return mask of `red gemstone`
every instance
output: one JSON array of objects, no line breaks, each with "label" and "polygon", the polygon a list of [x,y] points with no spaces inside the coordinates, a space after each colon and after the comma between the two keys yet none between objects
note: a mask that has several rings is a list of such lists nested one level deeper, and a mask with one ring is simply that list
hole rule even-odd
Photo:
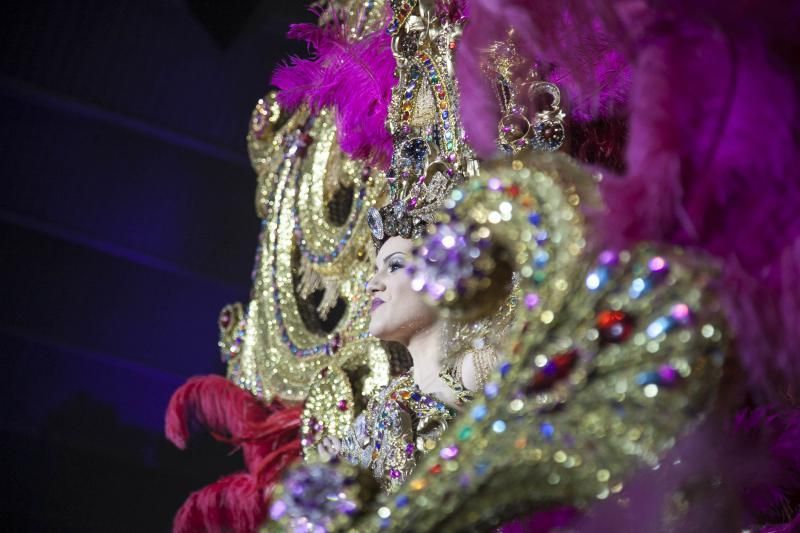
[{"label": "red gemstone", "polygon": [[529,392],[537,392],[548,388],[558,381],[568,376],[578,359],[578,351],[573,349],[566,352],[560,353],[550,358],[546,365],[542,368],[537,370],[529,388]]},{"label": "red gemstone", "polygon": [[516,184],[512,184],[508,189],[507,191],[509,195],[513,198],[515,198],[519,195],[520,189],[518,185]]},{"label": "red gemstone", "polygon": [[231,309],[227,306],[221,313],[219,317],[218,322],[219,327],[223,330],[227,330],[231,327],[232,319],[233,318]]},{"label": "red gemstone", "polygon": [[442,469],[441,464],[437,464],[435,465],[429,469],[429,472],[433,474],[437,474],[441,473]]},{"label": "red gemstone", "polygon": [[604,310],[597,315],[596,324],[600,334],[601,339],[606,342],[618,343],[625,342],[630,336],[633,330],[634,323],[632,318],[623,311],[609,310]]},{"label": "red gemstone", "polygon": [[342,399],[337,402],[337,408],[341,411],[346,411],[348,408],[348,404],[347,400]]},{"label": "red gemstone", "polygon": [[312,436],[312,437],[316,435],[320,430],[322,426],[318,420],[314,417],[311,417],[308,421],[308,435]]},{"label": "red gemstone", "polygon": [[335,354],[340,348],[342,343],[341,341],[341,337],[339,333],[336,333],[330,343],[331,352]]}]

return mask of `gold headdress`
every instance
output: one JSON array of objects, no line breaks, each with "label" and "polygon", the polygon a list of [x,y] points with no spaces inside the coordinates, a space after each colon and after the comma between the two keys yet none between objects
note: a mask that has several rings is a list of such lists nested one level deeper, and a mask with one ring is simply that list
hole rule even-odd
[{"label": "gold headdress", "polygon": [[[249,303],[227,305],[219,315],[220,351],[230,380],[264,400],[307,401],[308,414],[304,420],[305,431],[310,434],[323,426],[333,431],[348,424],[359,398],[388,382],[391,362],[377,340],[367,337],[369,299],[363,288],[371,266],[369,259],[370,240],[366,222],[366,207],[376,202],[385,184],[377,171],[345,155],[339,147],[340,133],[332,109],[313,112],[305,105],[291,113],[279,105],[273,91],[258,102],[252,114],[247,139],[251,162],[258,176],[255,198],[256,213],[261,221]],[[345,4],[337,14],[352,21],[353,40],[378,30],[383,22],[382,11],[375,1]],[[308,401],[311,390],[317,395]]]},{"label": "gold headdress", "polygon": [[[507,297],[496,283],[518,271],[520,298],[507,333],[498,340],[504,361],[469,410],[454,420],[438,442],[422,442],[429,451],[397,493],[389,496],[356,490],[355,474],[337,465],[308,465],[275,493],[272,517],[289,528],[295,519],[319,525],[335,516],[335,528],[358,530],[463,530],[494,527],[524,511],[555,503],[583,508],[621,492],[634,468],[657,465],[668,449],[709,409],[719,383],[725,347],[724,323],[711,288],[714,274],[706,263],[677,248],[643,246],[615,251],[598,249],[592,242],[588,212],[601,207],[596,178],[562,154],[542,153],[557,150],[564,139],[558,89],[537,79],[528,80],[529,93],[549,93],[551,102],[529,119],[513,83],[513,62],[498,61],[489,73],[497,84],[503,110],[499,142],[514,158],[483,163],[477,178],[477,165],[460,126],[457,88],[452,76],[452,51],[461,23],[433,16],[429,2],[391,1],[393,49],[398,62],[398,83],[393,94],[389,124],[395,143],[389,179],[391,202],[380,210],[370,210],[368,223],[376,241],[395,235],[414,237],[424,235],[412,287],[427,291],[439,305],[457,317],[480,318]],[[286,487],[298,494],[330,494],[323,505],[293,496]],[[492,52],[503,54],[513,50],[499,47]]]},{"label": "gold headdress", "polygon": [[[466,141],[459,112],[459,93],[453,66],[454,53],[465,21],[437,14],[432,1],[399,0],[389,2],[394,15],[387,31],[392,35],[392,49],[397,65],[396,74],[397,82],[393,90],[387,125],[392,135],[394,149],[390,168],[386,175],[389,186],[389,203],[380,209],[369,208],[368,222],[376,243],[395,235],[411,238],[422,236],[454,187],[479,173],[477,160]],[[498,127],[498,145],[507,153],[516,153],[525,148],[543,151],[557,151],[565,141],[564,114],[560,107],[561,95],[557,85],[539,79],[537,70],[519,56],[510,37],[504,42],[494,44],[483,70],[494,86],[503,116]],[[537,96],[546,95],[551,99],[530,118],[519,94],[520,88],[526,92],[527,100],[535,103]],[[523,79],[517,79],[521,69]]]},{"label": "gold headdress", "polygon": [[433,222],[437,210],[454,185],[477,173],[477,163],[466,143],[458,111],[458,92],[453,66],[453,56],[463,21],[451,21],[437,16],[432,2],[399,0],[390,2],[393,18],[388,30],[392,37],[392,48],[397,64],[397,82],[393,90],[387,125],[392,135],[394,147],[390,170],[385,174],[389,185],[389,203],[380,209],[370,208],[368,215],[369,226],[376,242],[397,235],[408,238],[421,237],[427,224]]}]

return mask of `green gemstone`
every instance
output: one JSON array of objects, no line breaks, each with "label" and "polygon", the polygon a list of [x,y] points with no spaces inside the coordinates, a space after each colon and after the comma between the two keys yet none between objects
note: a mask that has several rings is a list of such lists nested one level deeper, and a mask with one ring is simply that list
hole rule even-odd
[{"label": "green gemstone", "polygon": [[468,440],[472,435],[472,431],[473,433],[472,427],[468,426],[465,426],[459,433],[459,439],[463,441],[464,440]]},{"label": "green gemstone", "polygon": [[545,280],[546,276],[544,272],[540,271],[538,271],[534,273],[533,278],[534,282],[537,283],[541,283]]}]

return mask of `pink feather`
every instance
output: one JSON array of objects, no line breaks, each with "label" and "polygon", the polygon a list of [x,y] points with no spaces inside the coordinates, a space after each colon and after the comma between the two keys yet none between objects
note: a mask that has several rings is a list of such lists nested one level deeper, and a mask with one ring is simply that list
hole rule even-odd
[{"label": "pink feather", "polygon": [[522,56],[538,62],[544,78],[557,84],[562,92],[564,106],[572,121],[584,122],[614,115],[621,111],[629,92],[630,74],[624,50],[616,49],[601,24],[600,15],[589,3],[579,0],[555,2],[543,0],[473,0],[470,4],[471,19],[465,28],[456,59],[456,70],[462,97],[462,119],[472,147],[484,158],[495,154],[499,106],[493,92],[481,71],[480,64],[486,61],[485,51],[492,43],[504,40],[509,29],[514,29],[514,39]]},{"label": "pink feather", "polygon": [[[800,202],[800,67],[795,22],[800,19],[800,4],[770,0],[758,3],[746,0],[676,0],[669,2],[638,0],[549,2],[542,0],[472,0],[472,17],[458,51],[457,69],[462,95],[462,115],[471,144],[484,156],[494,150],[499,110],[478,66],[484,50],[513,26],[522,54],[553,65],[548,78],[562,85],[570,115],[567,129],[575,134],[571,154],[622,172],[618,179],[609,173],[602,186],[609,212],[598,221],[596,239],[609,246],[627,246],[646,239],[699,248],[716,256],[723,266],[723,292],[728,318],[737,336],[737,349],[747,369],[753,395],[764,401],[786,402],[800,398],[800,327],[800,217],[797,213]],[[605,131],[615,137],[603,143],[584,135],[591,130]],[[607,126],[620,116],[628,116],[629,131]],[[615,164],[615,148],[625,145],[624,164]]]},{"label": "pink feather", "polygon": [[[613,531],[618,532],[655,533],[667,530],[682,531],[738,531],[772,523],[771,531],[792,531],[790,523],[797,520],[800,489],[800,410],[771,411],[763,409],[741,411],[724,426],[719,419],[711,419],[691,433],[681,438],[676,446],[661,461],[658,469],[642,469],[626,482],[621,493],[591,507],[574,529],[583,533]],[[685,511],[674,512],[681,508],[672,503],[677,495],[685,498]]]},{"label": "pink feather", "polygon": [[390,47],[390,36],[381,30],[358,40],[351,40],[348,28],[334,17],[332,22],[322,27],[309,24],[292,25],[289,37],[307,41],[314,54],[311,59],[291,58],[289,64],[279,67],[272,76],[272,84],[281,89],[277,100],[288,108],[295,108],[304,103],[316,112],[325,107],[335,108],[340,147],[346,154],[382,168],[388,167],[392,151],[392,139],[385,127],[394,79],[395,62]]},{"label": "pink feather", "polygon": [[[800,357],[796,349],[800,336],[796,326],[800,312],[800,218],[796,212],[800,201],[800,172],[798,82],[798,65],[780,60],[789,56],[785,42],[761,32],[776,15],[768,7],[741,2],[726,3],[719,13],[688,11],[681,17],[655,11],[649,17],[655,21],[649,32],[643,32],[636,50],[630,108],[630,139],[626,153],[627,173],[620,179],[606,179],[603,192],[610,211],[601,226],[607,243],[620,246],[641,240],[656,240],[700,248],[718,257],[723,263],[726,310],[755,395],[762,400],[783,402],[800,397]],[[773,22],[775,35],[787,34],[785,23]],[[730,19],[727,8],[739,13],[741,19]]]}]

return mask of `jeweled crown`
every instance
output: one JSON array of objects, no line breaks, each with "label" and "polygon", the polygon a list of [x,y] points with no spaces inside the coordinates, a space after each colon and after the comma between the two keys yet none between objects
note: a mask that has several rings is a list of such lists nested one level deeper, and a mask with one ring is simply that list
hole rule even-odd
[{"label": "jeweled crown", "polygon": [[[478,162],[465,137],[459,110],[459,93],[453,65],[454,56],[465,20],[458,9],[442,11],[434,0],[391,0],[392,20],[386,31],[392,36],[392,50],[397,64],[396,77],[387,123],[393,142],[391,166],[386,175],[389,186],[389,203],[381,208],[369,209],[368,222],[374,239],[378,245],[391,236],[414,238],[422,236],[453,188],[478,173]],[[540,79],[536,66],[517,54],[512,34],[506,41],[496,43],[487,51],[484,72],[495,89],[502,115],[498,128],[498,147],[509,154],[528,148],[540,151],[557,151],[564,142],[564,127],[558,86]],[[523,102],[535,102],[540,95],[546,95],[550,102],[530,112]],[[524,72],[524,79],[518,79],[519,70]]]},{"label": "jeweled crown", "polygon": [[375,241],[379,242],[396,235],[411,238],[421,236],[453,186],[477,173],[477,161],[466,143],[458,111],[458,92],[453,65],[453,55],[462,29],[463,19],[438,13],[434,1],[394,0],[390,2],[393,17],[387,31],[392,37],[392,48],[397,64],[396,74],[397,82],[393,90],[387,125],[393,138],[393,154],[390,168],[386,175],[389,186],[389,203],[380,209],[372,208],[367,217]]}]

